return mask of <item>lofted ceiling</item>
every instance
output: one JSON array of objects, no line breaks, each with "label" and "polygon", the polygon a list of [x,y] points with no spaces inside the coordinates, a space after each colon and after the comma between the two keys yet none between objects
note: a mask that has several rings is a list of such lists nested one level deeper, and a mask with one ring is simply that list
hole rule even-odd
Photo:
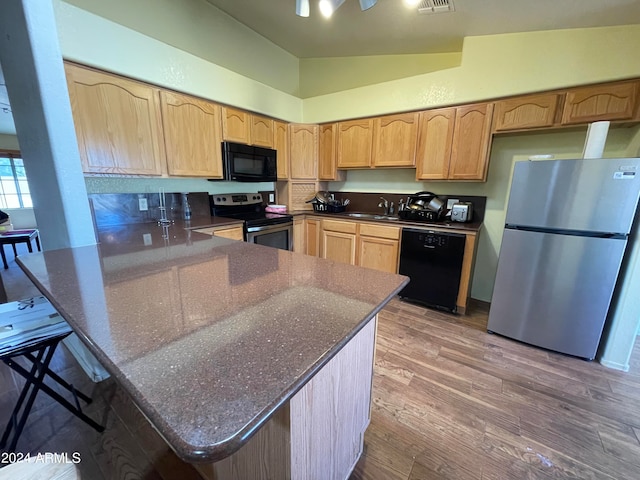
[{"label": "lofted ceiling", "polygon": [[[345,0],[330,20],[322,17],[318,8],[318,0],[310,0],[310,16],[306,18],[295,15],[296,0],[200,0],[211,4],[298,58],[339,57],[462,52],[463,39],[467,36],[492,35],[496,34],[605,26],[640,24],[640,0],[435,0],[437,2],[449,2],[455,11],[427,15],[418,13],[418,7],[408,8],[402,0],[380,0],[369,10],[361,11],[358,0]],[[15,134],[2,72],[0,67],[0,133]],[[422,4],[434,0],[422,0]]]},{"label": "lofted ceiling", "polygon": [[310,0],[310,16],[306,18],[295,15],[296,0],[205,0],[298,58],[455,52],[461,50],[463,37],[508,33],[634,24],[640,24],[640,0],[449,0],[456,11],[426,15],[417,13],[417,7],[408,8],[402,0],[380,0],[369,10],[361,11],[358,0],[346,0],[329,20],[319,15],[318,0]]}]

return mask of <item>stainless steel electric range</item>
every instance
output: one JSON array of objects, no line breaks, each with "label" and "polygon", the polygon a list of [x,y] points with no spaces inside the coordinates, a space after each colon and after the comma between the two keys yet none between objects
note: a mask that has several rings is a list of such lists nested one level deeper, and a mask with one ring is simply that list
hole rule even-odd
[{"label": "stainless steel electric range", "polygon": [[258,193],[231,193],[210,195],[211,214],[215,216],[239,219],[244,220],[244,231],[245,241],[253,243],[291,251],[293,247],[293,215],[266,212],[262,194]]}]

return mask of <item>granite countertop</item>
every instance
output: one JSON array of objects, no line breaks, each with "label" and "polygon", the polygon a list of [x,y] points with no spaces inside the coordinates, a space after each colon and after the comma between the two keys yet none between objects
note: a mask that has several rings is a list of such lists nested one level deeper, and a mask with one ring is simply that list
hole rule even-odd
[{"label": "granite countertop", "polygon": [[[307,210],[303,211],[298,210],[290,213],[295,216],[300,215],[311,215],[342,220],[347,220],[371,223],[381,223],[389,225],[395,225],[401,227],[409,227],[448,230],[455,230],[472,233],[471,232],[477,233],[482,229],[483,222],[453,222],[449,221],[433,222],[422,222],[402,219],[398,218],[393,220],[389,219],[364,217],[353,217],[348,214],[357,212],[332,213],[326,212],[319,212]],[[378,213],[369,213],[372,215],[382,216]]]},{"label": "granite countertop", "polygon": [[176,223],[164,229],[156,225],[144,224],[100,231],[102,244],[35,253],[18,257],[18,263],[129,395],[183,461],[211,463],[235,452],[328,361],[408,282],[406,277],[338,263],[278,249],[189,232]]}]

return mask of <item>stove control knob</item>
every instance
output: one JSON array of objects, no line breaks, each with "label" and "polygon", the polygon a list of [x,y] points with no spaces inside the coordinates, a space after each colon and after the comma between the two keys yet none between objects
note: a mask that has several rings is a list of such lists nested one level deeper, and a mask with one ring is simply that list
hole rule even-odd
[{"label": "stove control knob", "polygon": [[221,201],[220,197],[216,197],[216,202],[220,202]]}]

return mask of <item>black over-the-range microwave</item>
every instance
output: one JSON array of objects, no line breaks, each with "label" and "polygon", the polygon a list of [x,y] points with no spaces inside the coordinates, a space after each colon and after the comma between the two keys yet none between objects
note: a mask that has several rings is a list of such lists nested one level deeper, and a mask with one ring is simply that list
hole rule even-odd
[{"label": "black over-the-range microwave", "polygon": [[273,149],[259,147],[229,142],[222,142],[222,151],[224,175],[223,180],[231,180],[241,182],[275,182],[277,179],[277,152]]}]

